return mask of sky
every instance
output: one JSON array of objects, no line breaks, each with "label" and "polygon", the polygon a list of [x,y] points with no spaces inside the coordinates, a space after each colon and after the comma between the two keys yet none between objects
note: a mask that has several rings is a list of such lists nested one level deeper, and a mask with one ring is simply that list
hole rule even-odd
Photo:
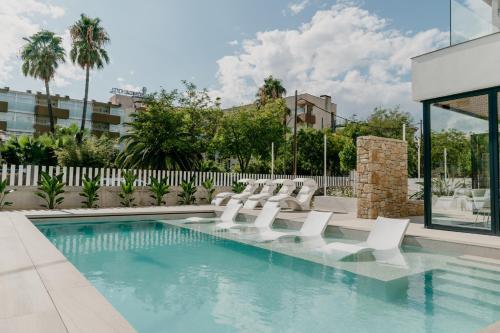
[{"label": "sky", "polygon": [[[244,104],[253,101],[257,89],[265,77],[271,75],[281,79],[290,96],[296,90],[318,95],[327,94],[338,104],[338,113],[345,117],[366,117],[376,107],[393,107],[399,105],[404,110],[412,113],[416,120],[421,119],[421,106],[411,100],[411,57],[449,45],[449,0],[361,0],[357,1],[311,0],[148,0],[0,0],[0,86],[8,86],[15,90],[43,91],[43,84],[21,75],[19,53],[24,38],[41,29],[49,29],[62,36],[67,50],[71,47],[68,28],[82,13],[100,18],[111,39],[108,49],[112,62],[102,70],[91,72],[90,98],[107,102],[112,87],[136,90],[146,87],[150,93],[163,88],[168,90],[180,88],[182,80],[188,80],[209,91],[212,97],[220,97],[224,107]],[[77,98],[84,97],[84,71],[69,62],[60,66],[51,88],[53,92]]]}]

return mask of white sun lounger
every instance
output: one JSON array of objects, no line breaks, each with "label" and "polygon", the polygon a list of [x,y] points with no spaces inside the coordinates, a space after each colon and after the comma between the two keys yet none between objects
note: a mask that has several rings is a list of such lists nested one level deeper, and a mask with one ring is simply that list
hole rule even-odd
[{"label": "white sun lounger", "polygon": [[[231,192],[222,192],[217,194],[211,203],[216,206],[223,206],[227,204],[234,195],[237,195],[237,193]],[[247,194],[251,195],[254,194],[258,187],[254,179],[241,179],[237,181],[240,183],[245,183],[247,184],[245,188],[240,194]]]},{"label": "white sun lounger", "polygon": [[[308,215],[300,230],[299,231],[289,232],[276,231],[269,228],[260,231],[258,235],[253,239],[257,242],[265,242],[274,241],[279,239],[290,238],[314,238],[322,236],[327,226],[329,221],[333,215],[333,212],[310,211]],[[264,208],[270,208],[269,206]]]},{"label": "white sun lounger", "polygon": [[287,208],[291,208],[293,210],[309,210],[311,205],[312,198],[318,187],[317,183],[313,179],[305,178],[298,178],[293,180],[294,183],[303,183],[302,187],[296,197],[291,196],[291,194],[279,194],[268,199],[266,205],[270,205],[279,206]]},{"label": "white sun lounger", "polygon": [[328,244],[318,249],[320,251],[327,254],[332,254],[339,260],[343,259],[354,254],[359,254],[376,250],[379,251],[386,251],[399,248],[409,225],[409,219],[393,219],[382,217],[378,217],[373,228],[370,232],[367,241],[355,244],[336,242]]},{"label": "white sun lounger", "polygon": [[[296,188],[296,184],[292,180],[286,179],[278,179],[273,181],[269,186],[265,185],[262,190],[259,194],[255,194],[249,197],[245,203],[244,208],[249,209],[254,209],[259,206],[264,206],[267,200],[273,196],[274,191],[279,184],[281,187],[277,194],[278,195],[290,196]],[[271,205],[274,206],[279,206],[277,205]]]},{"label": "white sun lounger", "polygon": [[237,204],[233,205],[227,205],[220,217],[207,218],[197,217],[191,217],[186,219],[183,223],[187,224],[192,223],[210,223],[222,221],[223,222],[229,222],[234,221],[234,220],[241,209],[242,208],[242,204]]},{"label": "white sun lounger", "polygon": [[[246,204],[246,203],[251,196],[254,196],[269,192],[271,189],[271,197],[275,187],[276,186],[272,184],[271,180],[267,179],[260,179],[256,181],[255,180],[256,189],[254,193],[253,194],[248,192],[241,192],[243,193],[233,195],[227,204],[240,203]],[[255,194],[258,190],[260,187],[261,189],[258,194]],[[246,208],[245,206],[244,204],[244,208]]]},{"label": "white sun lounger", "polygon": [[253,223],[236,223],[233,221],[217,223],[216,228],[217,232],[218,231],[230,229],[238,229],[255,228],[258,230],[263,230],[266,228],[270,228],[277,216],[280,211],[279,207],[270,207],[262,209],[262,210]]}]

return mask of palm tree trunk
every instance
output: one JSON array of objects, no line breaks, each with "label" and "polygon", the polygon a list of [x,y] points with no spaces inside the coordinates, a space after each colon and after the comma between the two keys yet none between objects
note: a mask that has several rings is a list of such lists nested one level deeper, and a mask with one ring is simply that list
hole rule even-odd
[{"label": "palm tree trunk", "polygon": [[47,80],[45,80],[46,95],[48,106],[47,104],[49,117],[50,128],[50,132],[53,133],[55,132],[55,128],[54,121],[52,106],[51,102],[49,86],[49,81]]},{"label": "palm tree trunk", "polygon": [[81,124],[80,131],[77,136],[77,140],[78,144],[82,144],[83,135],[85,128],[86,115],[88,102],[88,98],[89,80],[89,71],[90,69],[88,65],[86,67],[86,80],[85,87],[84,102],[83,107]]}]

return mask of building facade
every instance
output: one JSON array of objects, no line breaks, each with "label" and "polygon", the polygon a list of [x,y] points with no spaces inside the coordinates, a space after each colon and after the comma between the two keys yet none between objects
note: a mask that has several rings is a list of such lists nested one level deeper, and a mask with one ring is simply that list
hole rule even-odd
[{"label": "building facade", "polygon": [[424,185],[425,219],[426,227],[441,229],[500,235],[499,168],[499,141],[500,65],[498,58],[500,51],[500,23],[499,0],[450,0],[450,46],[412,58],[412,79],[413,99],[423,103],[424,137]]},{"label": "building facade", "polygon": [[[323,95],[319,97],[306,93],[297,95],[297,129],[306,128],[308,127],[318,129],[331,128],[335,128],[335,122],[337,109],[337,105],[333,103],[331,97],[326,95]],[[295,108],[295,96],[289,96],[284,98],[286,105],[290,112],[287,116],[286,123],[289,128],[293,130],[295,124],[294,120]],[[224,111],[231,111],[236,109],[239,107],[234,107],[223,110]]]},{"label": "building facade", "polygon": [[[4,131],[7,135],[38,134],[42,134],[49,131],[49,122],[47,102],[45,94],[38,92],[38,93],[14,91],[6,87],[0,89],[0,130]],[[104,134],[114,138],[124,134],[124,112],[120,105],[114,104],[110,102],[99,102],[92,100],[88,102],[86,118],[86,128],[96,135],[100,135]],[[72,124],[80,125],[81,121],[83,106],[83,100],[72,99],[68,96],[61,96],[57,94],[51,97],[54,118],[56,125],[66,127]]]}]

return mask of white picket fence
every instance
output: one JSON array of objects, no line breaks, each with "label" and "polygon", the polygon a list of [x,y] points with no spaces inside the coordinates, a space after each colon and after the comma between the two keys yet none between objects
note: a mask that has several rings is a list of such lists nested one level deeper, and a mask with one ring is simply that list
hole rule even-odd
[{"label": "white picket fence", "polygon": [[[100,175],[101,186],[109,186],[107,187],[119,186],[122,181],[122,174],[125,170],[108,168],[72,167],[25,165],[11,165],[3,164],[1,170],[1,177],[2,181],[8,179],[8,186],[22,187],[37,186],[40,179],[41,172],[45,171],[51,176],[61,174],[64,183],[68,186],[82,186],[82,181],[86,175],[91,178]],[[231,173],[188,171],[179,171],[135,169],[131,170],[137,175],[136,186],[145,186],[149,185],[152,177],[159,179],[168,178],[168,184],[171,186],[179,186],[183,180],[188,180],[194,176],[196,185],[199,186],[207,179],[213,179],[215,186],[230,186],[236,181],[240,179],[272,179],[273,177],[269,174]],[[355,182],[355,171],[348,177],[326,177],[326,186],[354,186]],[[301,175],[297,176],[289,175],[274,175],[274,179],[312,178],[317,182],[319,186],[323,186],[324,176],[309,176]]]}]

